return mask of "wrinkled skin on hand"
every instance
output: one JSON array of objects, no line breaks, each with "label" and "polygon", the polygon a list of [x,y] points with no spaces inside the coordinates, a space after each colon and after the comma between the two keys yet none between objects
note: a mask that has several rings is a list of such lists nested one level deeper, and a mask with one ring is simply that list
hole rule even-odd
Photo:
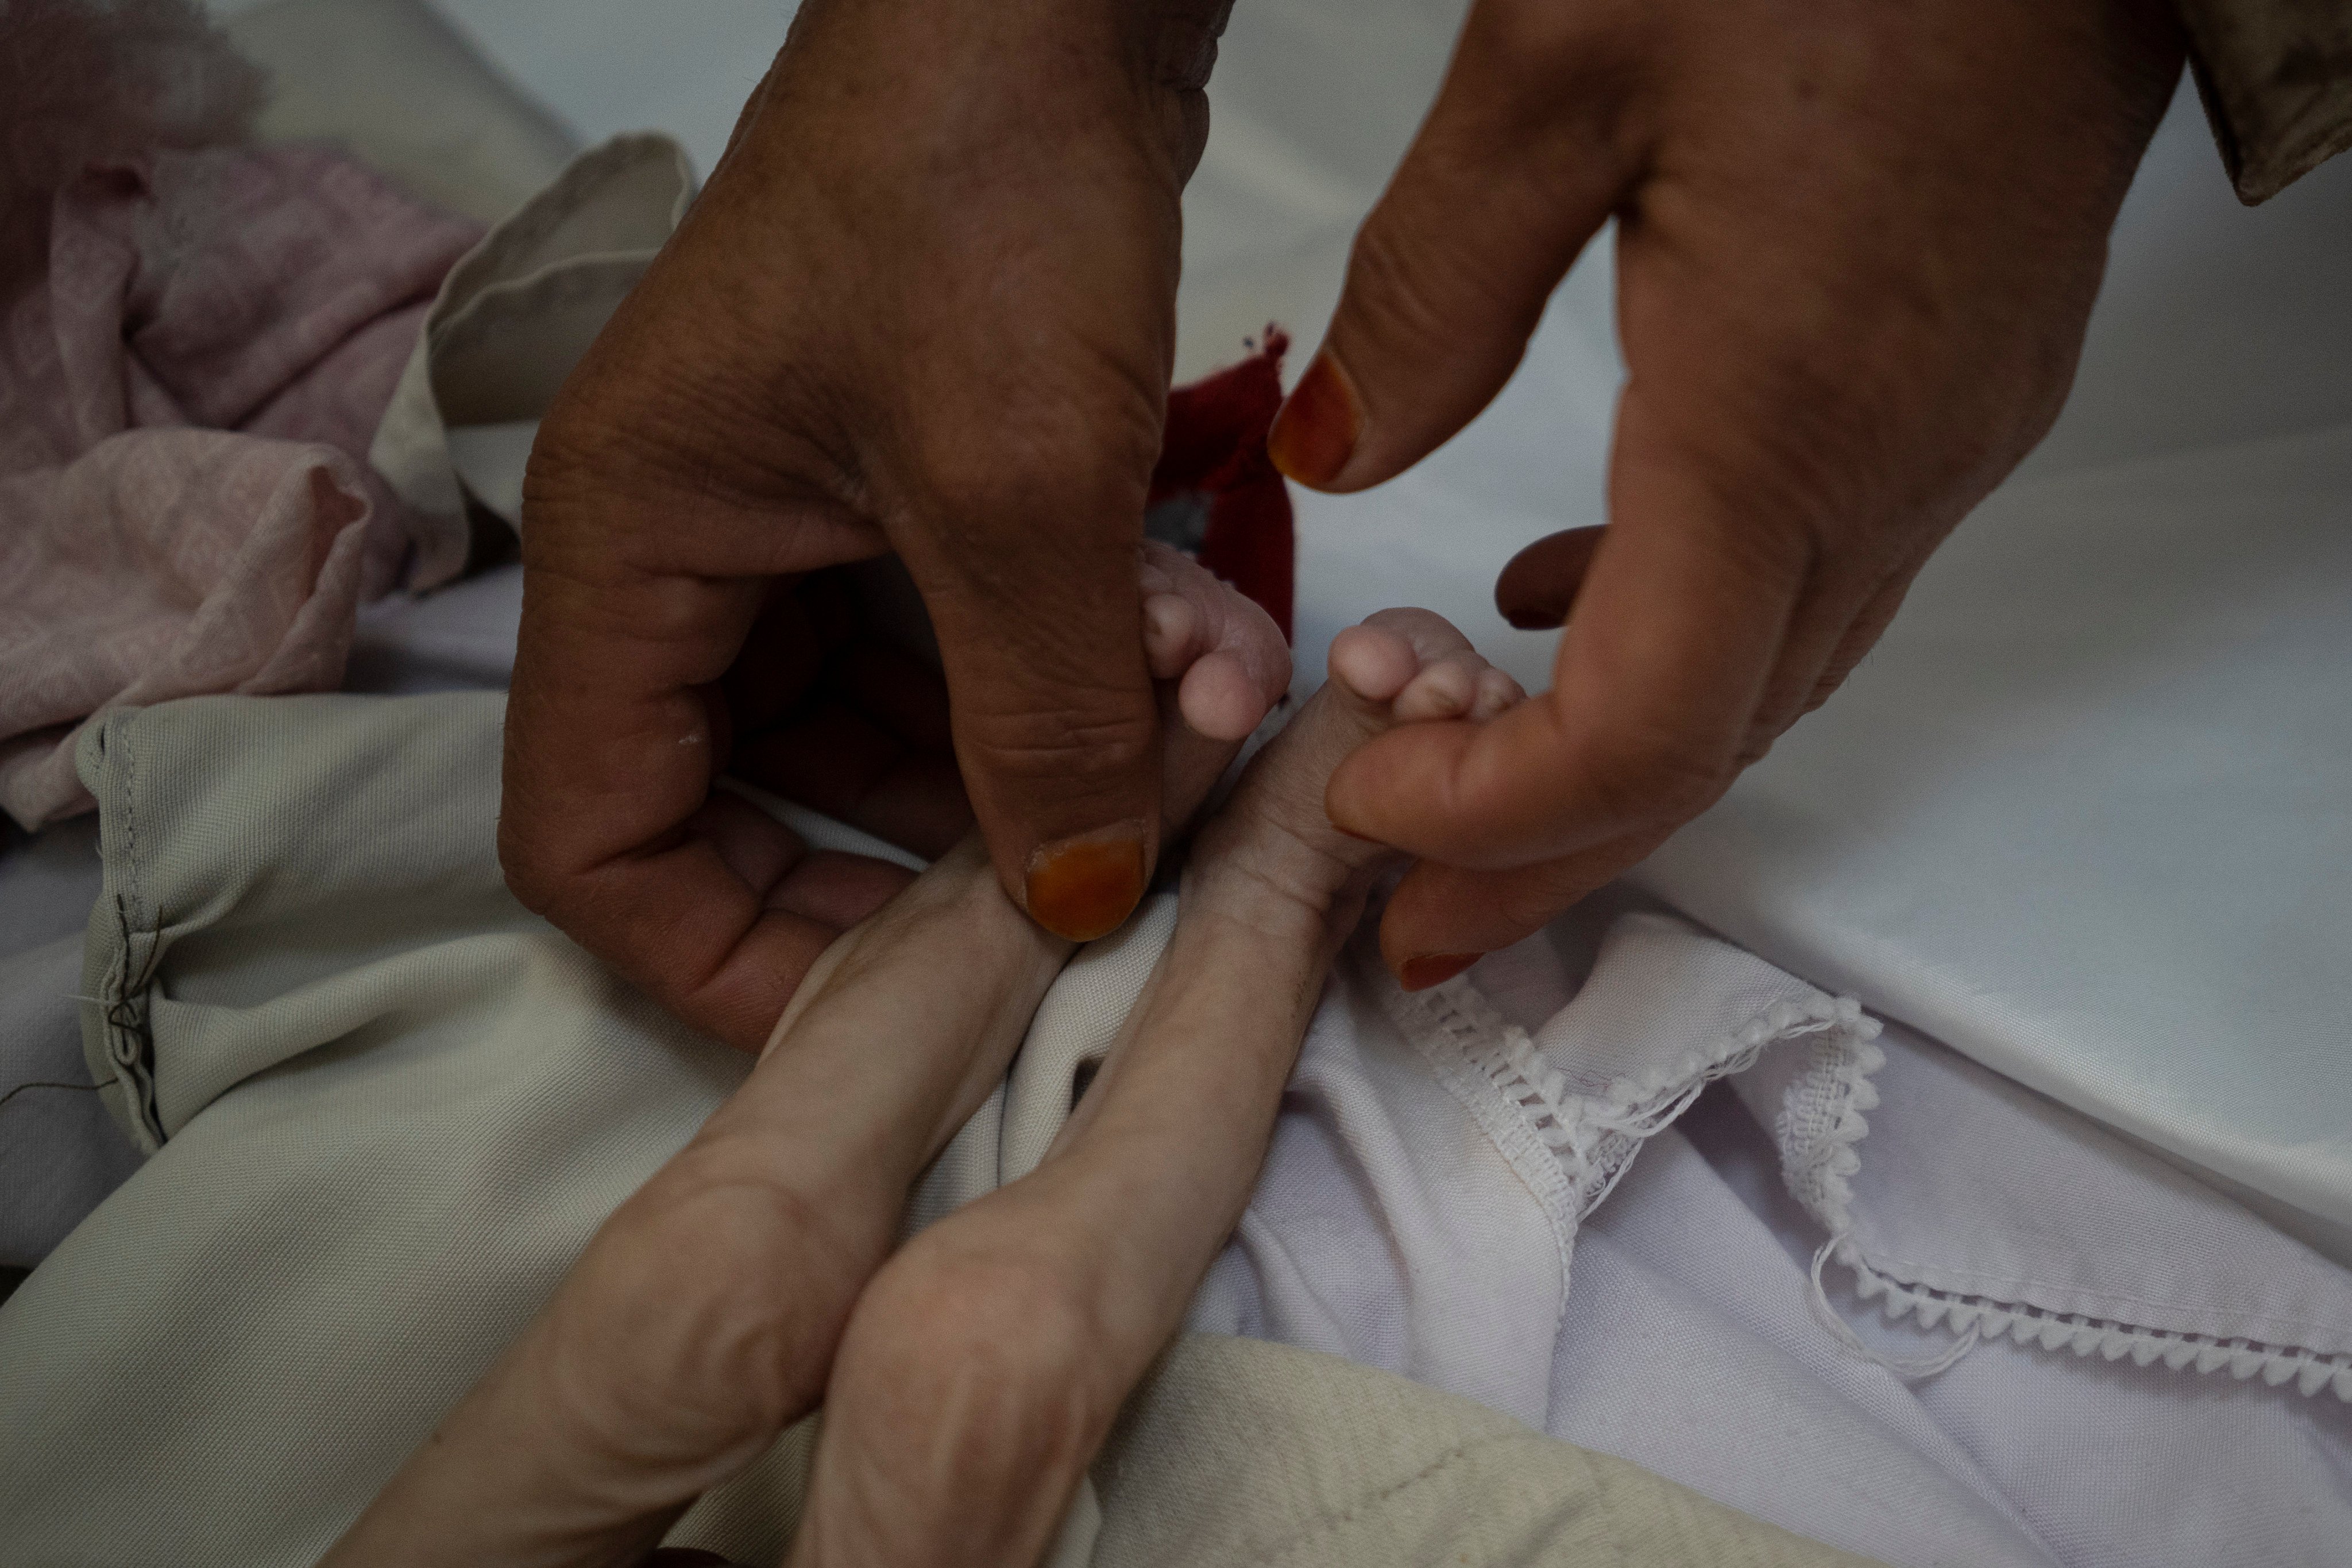
[{"label": "wrinkled skin on hand", "polygon": [[1427,726],[1381,738],[1339,770],[1326,803],[1338,824],[1425,857],[1385,914],[1382,949],[1408,981],[1454,973],[1472,955],[1517,940],[1647,853],[1838,686],[1879,637],[1930,551],[2045,433],[2067,394],[2116,208],[2179,76],[2183,48],[2168,7],[2150,0],[1477,0],[1433,112],[1356,244],[1339,314],[1273,434],[1276,461],[1302,482],[1349,491],[1393,476],[1447,438],[1491,399],[1516,365],[1549,291],[1601,223],[1616,216],[1619,332],[1631,373],[1617,412],[1605,535],[1584,530],[1530,545],[1497,584],[1499,607],[1518,625],[1565,625],[1549,691],[1491,726]]},{"label": "wrinkled skin on hand", "polygon": [[[907,879],[878,861],[808,852],[794,836],[710,784],[726,766],[928,855],[954,843],[977,816],[1007,889],[1026,898],[1042,846],[1085,839],[1091,888],[1047,878],[1030,911],[1071,936],[1101,914],[1045,908],[1051,897],[1131,907],[1158,849],[1158,729],[1138,627],[1136,554],[1171,364],[1181,189],[1206,135],[1205,81],[1222,8],[1122,6],[1046,0],[960,7],[917,0],[810,0],[684,225],[576,370],[543,423],[525,485],[524,614],[509,714],[500,856],[517,894],[695,1026],[756,1049],[815,955]],[[944,654],[945,680],[864,625],[858,601],[822,572],[888,551],[901,558],[924,598]]]}]

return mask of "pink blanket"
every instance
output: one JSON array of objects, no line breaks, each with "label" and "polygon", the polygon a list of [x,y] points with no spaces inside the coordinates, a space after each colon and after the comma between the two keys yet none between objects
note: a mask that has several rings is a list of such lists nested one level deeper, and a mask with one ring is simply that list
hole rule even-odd
[{"label": "pink blanket", "polygon": [[29,829],[91,805],[74,773],[72,748],[81,724],[105,708],[208,693],[328,689],[340,683],[358,602],[399,585],[426,522],[401,506],[366,465],[365,453],[443,273],[480,237],[475,226],[420,205],[362,166],[322,148],[171,150],[92,165],[54,196],[45,271],[0,306],[0,806]]}]

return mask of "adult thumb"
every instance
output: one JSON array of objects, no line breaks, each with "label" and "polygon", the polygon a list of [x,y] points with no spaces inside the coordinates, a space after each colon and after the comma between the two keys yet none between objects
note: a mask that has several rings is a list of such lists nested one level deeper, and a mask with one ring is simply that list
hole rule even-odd
[{"label": "adult thumb", "polygon": [[1467,19],[1445,81],[1418,136],[1354,241],[1342,296],[1322,346],[1280,413],[1269,438],[1269,455],[1288,478],[1320,490],[1354,491],[1397,475],[1449,438],[1491,401],[1515,370],[1551,291],[1638,172],[1640,140],[1629,110],[1628,73],[1611,63],[1622,47],[1550,0],[1482,0]]},{"label": "adult thumb", "polygon": [[[1042,926],[1069,940],[1090,941],[1118,928],[1139,900],[1156,861],[1160,827],[1160,720],[1142,649],[1137,559],[1140,493],[1131,509],[1073,508],[1066,526],[1043,527],[1027,518],[970,521],[956,548],[905,551],[936,631],[947,681],[956,756],[971,802],[1003,885]],[[1131,510],[1138,521],[1122,523],[1118,510]]]}]

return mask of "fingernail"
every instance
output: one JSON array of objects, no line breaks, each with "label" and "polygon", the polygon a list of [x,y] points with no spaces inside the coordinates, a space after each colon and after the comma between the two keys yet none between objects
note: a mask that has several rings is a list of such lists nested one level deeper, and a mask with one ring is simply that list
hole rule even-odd
[{"label": "fingernail", "polygon": [[1425,955],[1408,959],[1398,965],[1395,973],[1401,987],[1407,992],[1415,992],[1431,988],[1461,974],[1485,955],[1478,953]]},{"label": "fingernail", "polygon": [[1284,475],[1309,487],[1328,484],[1340,473],[1355,449],[1361,425],[1360,406],[1344,374],[1328,353],[1318,353],[1276,416],[1267,438],[1267,455]]},{"label": "fingernail", "polygon": [[1027,911],[1040,925],[1068,941],[1089,942],[1116,930],[1134,909],[1145,888],[1145,851],[1140,824],[1127,824],[1103,832],[1063,840],[1040,847],[1032,858],[1024,883]]}]

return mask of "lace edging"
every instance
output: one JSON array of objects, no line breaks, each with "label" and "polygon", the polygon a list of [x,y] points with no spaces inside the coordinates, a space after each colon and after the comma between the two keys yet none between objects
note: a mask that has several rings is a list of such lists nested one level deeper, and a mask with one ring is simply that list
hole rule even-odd
[{"label": "lace edging", "polygon": [[2136,1365],[2147,1366],[2160,1359],[2168,1369],[2210,1373],[2225,1369],[2239,1382],[2258,1375],[2273,1388],[2293,1380],[2299,1393],[2308,1397],[2331,1385],[2338,1399],[2352,1404],[2352,1354],[2324,1354],[2307,1348],[2155,1329],[2074,1313],[2065,1314],[1898,1281],[1877,1271],[1849,1240],[1839,1243],[1833,1258],[1855,1271],[1859,1294],[1877,1300],[1887,1317],[1897,1320],[1916,1314],[1923,1327],[1944,1325],[1965,1337],[2010,1338],[2020,1345],[2037,1344],[2047,1351],[2070,1350],[2080,1358],[2096,1352],[2109,1363],[2129,1356]]},{"label": "lace edging", "polygon": [[[1824,1222],[1831,1233],[1814,1256],[1807,1305],[1822,1325],[1851,1351],[1912,1382],[1932,1376],[1952,1366],[1984,1339],[2007,1336],[2016,1343],[2116,1362],[2127,1355],[2140,1367],[2161,1360],[2168,1368],[2210,1373],[2225,1368],[2240,1382],[2259,1374],[2269,1387],[2292,1382],[2305,1397],[2330,1386],[2339,1399],[2352,1404],[2352,1355],[2233,1338],[2227,1340],[2047,1310],[1896,1279],[1874,1268],[1853,1240],[1852,1177],[1860,1170],[1857,1146],[1869,1133],[1865,1112],[1880,1103],[1872,1078],[1885,1063],[1874,1029],[1850,1045],[1826,1037],[1816,1046],[1815,1069],[1826,1069],[1824,1082],[1809,1093],[1801,1093],[1803,1078],[1793,1086],[1775,1128],[1783,1151],[1783,1176],[1793,1195]],[[1832,1259],[1854,1272],[1858,1292],[1895,1321],[1916,1315],[1924,1329],[1946,1328],[1959,1338],[1944,1354],[1916,1361],[1885,1356],[1863,1343],[1828,1300],[1822,1270]]]},{"label": "lace edging", "polygon": [[1566,1073],[1544,1060],[1527,1030],[1501,1019],[1465,977],[1402,999],[1475,1068],[1562,1164],[1572,1195],[1570,1220],[1580,1223],[1602,1202],[1622,1178],[1642,1143],[1681,1116],[1710,1081],[1748,1069],[1770,1046],[1801,1038],[1868,1043],[1880,1030],[1853,998],[1814,997],[1778,1002],[1740,1027],[1637,1078],[1620,1076],[1597,1095],[1571,1093]]},{"label": "lace edging", "polygon": [[1836,1037],[1864,1027],[1875,1034],[1874,1021],[1864,1019],[1853,999],[1782,1001],[1706,1048],[1687,1051],[1675,1062],[1635,1078],[1619,1077],[1598,1095],[1570,1093],[1566,1074],[1544,1059],[1526,1031],[1512,1025],[1469,1054],[1499,1092],[1521,1108],[1538,1134],[1562,1163],[1576,1195],[1576,1215],[1580,1220],[1591,1213],[1621,1180],[1643,1143],[1679,1118],[1711,1081],[1746,1070],[1772,1045],[1815,1036]]}]

